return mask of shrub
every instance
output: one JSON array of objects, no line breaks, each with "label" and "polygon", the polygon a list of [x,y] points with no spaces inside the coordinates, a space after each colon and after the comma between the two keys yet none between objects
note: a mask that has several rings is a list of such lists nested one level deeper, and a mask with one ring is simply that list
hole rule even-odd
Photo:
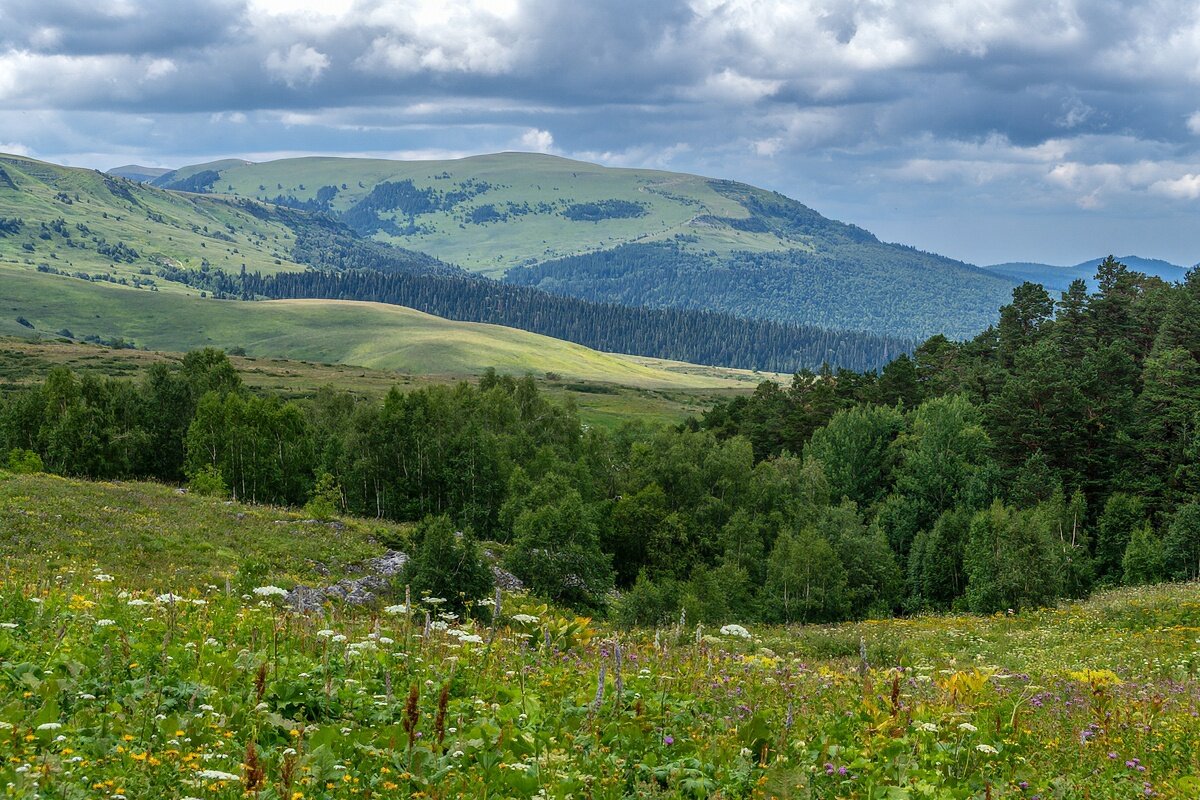
[{"label": "shrub", "polygon": [[414,595],[429,595],[444,598],[451,607],[462,608],[465,602],[487,597],[493,589],[494,582],[490,567],[483,556],[480,547],[470,532],[456,533],[448,516],[426,516],[413,533],[414,548],[400,578],[413,590]]},{"label": "shrub", "polygon": [[228,489],[222,473],[216,466],[206,465],[191,475],[189,482],[189,488],[198,495],[216,497],[224,497],[228,495]]},{"label": "shrub", "polygon": [[342,505],[342,490],[333,475],[327,472],[321,475],[313,488],[308,501],[305,506],[305,513],[318,520],[326,521],[336,516]]},{"label": "shrub", "polygon": [[10,451],[7,466],[8,470],[17,474],[32,474],[44,472],[44,465],[40,456],[36,453],[29,450],[17,448]]}]

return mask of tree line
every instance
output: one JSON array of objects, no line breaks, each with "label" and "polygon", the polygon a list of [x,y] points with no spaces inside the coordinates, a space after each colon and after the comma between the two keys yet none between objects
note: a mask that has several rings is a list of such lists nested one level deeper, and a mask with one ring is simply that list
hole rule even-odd
[{"label": "tree line", "polygon": [[765,382],[754,395],[723,403],[683,426],[651,428],[633,421],[614,433],[584,428],[571,404],[550,401],[532,381],[489,373],[476,385],[428,387],[374,401],[329,389],[302,403],[249,393],[219,351],[192,352],[178,367],[156,365],[139,381],[80,378],[59,368],[41,385],[10,394],[0,405],[0,446],[22,465],[37,457],[51,471],[94,477],[157,477],[244,500],[299,505],[324,497],[345,513],[421,523],[414,541],[415,569],[433,577],[430,560],[478,563],[477,539],[496,541],[507,567],[540,595],[638,625],[668,620],[814,622],[950,607],[992,612],[1083,596],[1098,585],[1198,578],[1200,566],[1200,476],[1196,468],[1200,398],[1200,276],[1175,287],[1105,262],[1096,295],[1076,284],[1056,302],[1037,286],[1020,286],[995,327],[966,343],[935,337],[878,373],[827,369],[797,373],[788,388]]},{"label": "tree line", "polygon": [[262,275],[258,273],[232,275],[216,270],[199,271],[160,266],[159,277],[197,287],[220,299],[338,299],[367,301],[401,305],[452,320],[498,324],[547,335],[600,350],[722,366],[787,373],[829,362],[852,369],[873,371],[917,344],[916,340],[860,332],[744,318],[724,313],[683,309],[652,308],[586,301],[525,287],[513,286],[468,274],[452,274],[423,264],[421,270],[383,271],[378,269],[344,268]]}]

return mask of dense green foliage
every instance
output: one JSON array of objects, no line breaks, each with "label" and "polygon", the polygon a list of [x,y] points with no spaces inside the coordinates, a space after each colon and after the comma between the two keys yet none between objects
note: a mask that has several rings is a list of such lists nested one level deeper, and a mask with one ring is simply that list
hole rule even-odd
[{"label": "dense green foliage", "polygon": [[[163,368],[138,385],[53,373],[44,386],[13,394],[0,411],[0,451],[31,449],[52,471],[95,476],[141,475],[210,481],[214,472],[237,499],[299,505],[310,499],[317,478],[340,487],[344,511],[403,521],[445,514],[454,524],[507,544],[506,565],[542,596],[581,607],[611,608],[625,622],[652,624],[682,613],[704,622],[754,619],[817,622],[911,609],[960,607],[992,612],[1085,595],[1094,585],[1192,577],[1198,568],[1196,434],[1200,403],[1200,329],[1195,312],[1200,277],[1174,287],[1106,262],[1095,296],[1076,286],[1055,305],[1038,286],[1019,286],[996,328],[958,345],[938,336],[876,373],[797,373],[789,389],[768,383],[676,430],[626,426],[615,434],[581,427],[573,407],[549,402],[533,381],[487,374],[478,386],[430,387],[372,402],[330,390],[302,406],[240,389],[219,352],[194,352],[177,374]],[[614,604],[607,592],[627,589]]]}]

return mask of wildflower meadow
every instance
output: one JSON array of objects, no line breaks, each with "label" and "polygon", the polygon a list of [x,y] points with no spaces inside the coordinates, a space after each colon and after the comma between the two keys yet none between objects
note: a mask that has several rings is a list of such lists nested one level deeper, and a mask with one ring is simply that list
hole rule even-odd
[{"label": "wildflower meadow", "polygon": [[1200,793],[1200,596],[1194,584],[1125,590],[1045,610],[993,616],[933,616],[846,625],[773,628],[732,625],[711,630],[682,622],[670,628],[620,632],[513,593],[475,601],[459,614],[432,597],[369,610],[333,607],[302,615],[284,608],[281,588],[266,584],[241,594],[213,584],[134,592],[98,569],[30,583],[11,573],[0,588],[0,786],[8,797],[74,798],[609,798],[636,797],[718,798],[1196,798]]}]

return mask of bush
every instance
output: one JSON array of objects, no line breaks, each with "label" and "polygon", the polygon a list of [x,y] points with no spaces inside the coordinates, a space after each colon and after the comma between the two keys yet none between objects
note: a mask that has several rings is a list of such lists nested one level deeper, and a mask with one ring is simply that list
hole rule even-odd
[{"label": "bush", "polygon": [[29,450],[17,448],[10,451],[7,466],[8,470],[17,474],[34,474],[44,472],[44,465],[40,456],[36,453]]},{"label": "bush", "polygon": [[641,570],[633,586],[614,603],[613,612],[613,620],[622,627],[650,627],[666,624],[678,617],[678,602],[679,588],[675,581],[668,578],[656,583],[649,578],[645,570]]},{"label": "bush", "polygon": [[342,490],[333,475],[327,472],[321,475],[313,489],[305,506],[305,513],[318,520],[327,521],[337,515],[342,505]]},{"label": "bush", "polygon": [[1133,531],[1122,561],[1123,581],[1126,585],[1139,585],[1155,583],[1161,580],[1164,571],[1162,542],[1147,522]]},{"label": "bush", "polygon": [[199,495],[214,497],[226,497],[228,493],[228,488],[221,472],[216,466],[206,465],[191,475],[189,482],[189,487],[191,491]]},{"label": "bush", "polygon": [[415,596],[426,595],[444,598],[449,606],[460,609],[464,607],[466,601],[473,601],[489,596],[494,586],[492,572],[471,532],[456,533],[448,516],[426,516],[413,533],[413,550],[400,579],[409,586]]}]

